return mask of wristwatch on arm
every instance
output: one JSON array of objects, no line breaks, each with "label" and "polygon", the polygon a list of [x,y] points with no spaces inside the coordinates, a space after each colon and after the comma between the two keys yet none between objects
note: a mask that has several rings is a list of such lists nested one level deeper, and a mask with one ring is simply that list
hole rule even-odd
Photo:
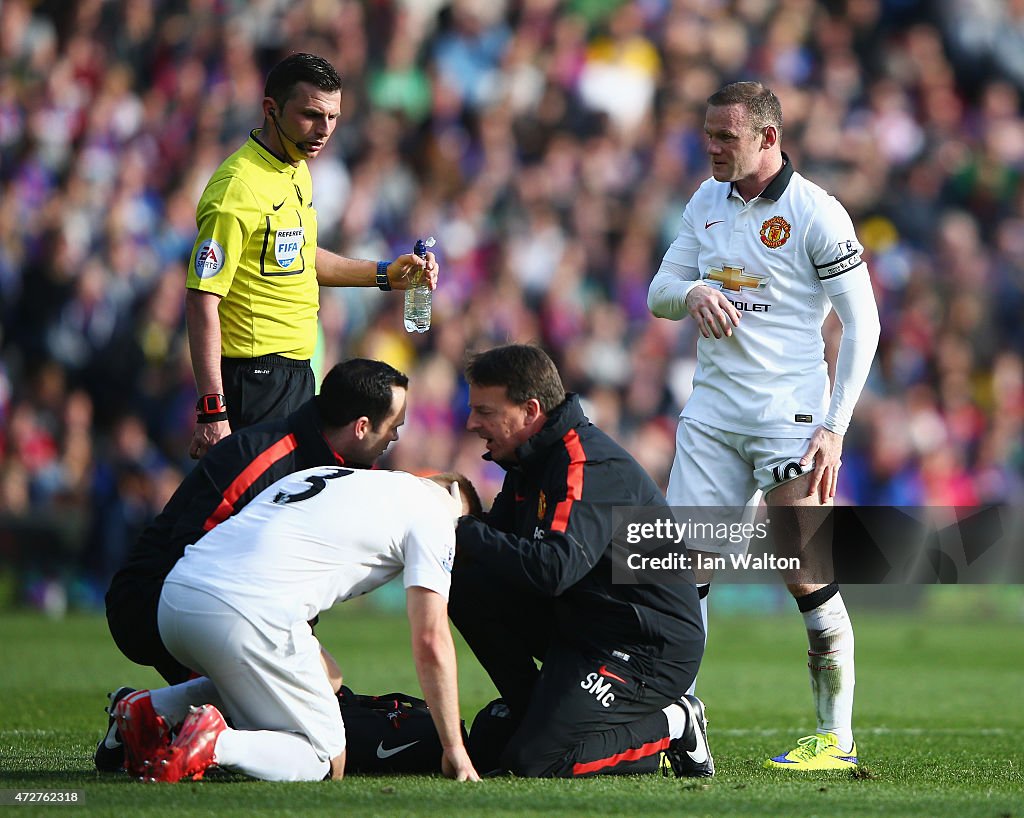
[{"label": "wristwatch on arm", "polygon": [[388,276],[388,268],[391,262],[382,260],[377,262],[375,282],[378,288],[383,291],[390,291],[392,288]]},{"label": "wristwatch on arm", "polygon": [[196,404],[197,422],[201,424],[210,423],[226,420],[228,416],[226,408],[224,395],[212,393],[201,396]]}]

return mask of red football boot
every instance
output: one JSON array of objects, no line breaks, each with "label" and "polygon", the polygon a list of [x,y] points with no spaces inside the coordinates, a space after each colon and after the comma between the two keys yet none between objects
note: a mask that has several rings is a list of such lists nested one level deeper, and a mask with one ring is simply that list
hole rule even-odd
[{"label": "red football boot", "polygon": [[171,745],[171,730],[166,720],[154,711],[149,690],[140,690],[123,697],[114,706],[112,714],[116,722],[118,731],[124,744],[125,756],[125,769],[130,775],[142,777],[146,776],[153,760],[156,755]]},{"label": "red football boot", "polygon": [[164,782],[175,782],[187,777],[197,780],[201,779],[207,769],[215,764],[214,751],[217,739],[227,727],[225,719],[215,706],[209,704],[191,708],[176,737],[170,745],[157,753],[146,773],[145,779]]}]

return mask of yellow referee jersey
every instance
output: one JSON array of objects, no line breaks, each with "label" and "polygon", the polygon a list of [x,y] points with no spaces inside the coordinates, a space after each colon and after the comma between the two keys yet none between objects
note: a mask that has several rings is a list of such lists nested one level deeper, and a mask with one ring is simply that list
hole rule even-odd
[{"label": "yellow referee jersey", "polygon": [[317,214],[313,207],[311,176],[304,160],[296,167],[278,159],[256,141],[254,130],[245,144],[223,162],[208,182],[197,208],[198,235],[190,261],[186,287],[223,296],[219,306],[223,356],[247,359],[273,353],[296,359],[311,359],[316,341],[319,289],[316,278]]}]

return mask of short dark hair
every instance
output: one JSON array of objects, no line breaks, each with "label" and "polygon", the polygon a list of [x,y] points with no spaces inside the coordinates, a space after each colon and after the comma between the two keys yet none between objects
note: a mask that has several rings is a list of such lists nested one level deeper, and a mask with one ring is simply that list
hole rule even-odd
[{"label": "short dark hair", "polygon": [[748,111],[751,126],[756,133],[768,126],[773,126],[780,131],[782,126],[782,111],[780,101],[772,90],[759,82],[749,81],[742,81],[729,84],[721,88],[708,98],[707,105],[718,107],[733,105],[741,105]]},{"label": "short dark hair", "polygon": [[304,82],[311,84],[324,91],[333,92],[341,89],[341,78],[331,63],[319,56],[307,53],[294,53],[285,58],[272,68],[266,79],[264,95],[273,99],[282,109],[290,98],[297,84]]},{"label": "short dark hair", "polygon": [[565,400],[566,392],[554,362],[542,349],[532,345],[515,344],[498,347],[475,355],[469,360],[465,370],[466,379],[471,384],[479,386],[506,386],[508,400],[518,403],[523,403],[531,399],[537,399],[543,412],[548,414]]},{"label": "short dark hair", "polygon": [[482,504],[478,493],[473,483],[464,474],[457,472],[444,472],[432,475],[427,478],[437,483],[447,490],[453,482],[458,483],[461,494],[468,506],[468,515],[478,518],[482,516]]},{"label": "short dark hair", "polygon": [[367,417],[375,428],[386,418],[392,409],[394,387],[408,388],[408,377],[384,362],[368,359],[354,358],[335,365],[324,377],[319,394],[314,398],[318,412],[324,424],[330,427],[340,428],[363,416]]}]

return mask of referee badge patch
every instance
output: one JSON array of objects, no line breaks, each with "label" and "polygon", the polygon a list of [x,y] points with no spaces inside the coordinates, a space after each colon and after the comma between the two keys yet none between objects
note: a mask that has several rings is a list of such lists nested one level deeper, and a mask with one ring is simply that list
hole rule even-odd
[{"label": "referee badge patch", "polygon": [[199,279],[207,279],[216,276],[223,268],[225,260],[225,254],[222,246],[215,239],[207,239],[201,243],[197,250],[194,261],[195,273]]},{"label": "referee badge patch", "polygon": [[776,249],[784,245],[790,237],[791,233],[791,226],[782,216],[775,216],[763,222],[760,232],[760,239],[765,246],[771,249]]},{"label": "referee badge patch", "polygon": [[288,268],[295,260],[299,254],[304,241],[304,228],[301,227],[276,231],[274,244],[276,261],[283,268]]}]

